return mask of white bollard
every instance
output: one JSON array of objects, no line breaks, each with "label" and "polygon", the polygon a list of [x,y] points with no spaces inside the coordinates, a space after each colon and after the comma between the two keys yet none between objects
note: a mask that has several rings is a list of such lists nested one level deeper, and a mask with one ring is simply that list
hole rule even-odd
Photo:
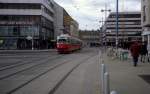
[{"label": "white bollard", "polygon": [[100,50],[99,52],[99,63],[101,63],[102,59]]},{"label": "white bollard", "polygon": [[105,75],[106,69],[105,64],[101,64],[101,90],[102,94],[104,94],[104,73]]},{"label": "white bollard", "polygon": [[104,75],[104,94],[110,94],[110,90],[109,81],[109,75],[107,71]]},{"label": "white bollard", "polygon": [[115,91],[111,91],[111,93],[109,94],[117,94],[117,92]]}]

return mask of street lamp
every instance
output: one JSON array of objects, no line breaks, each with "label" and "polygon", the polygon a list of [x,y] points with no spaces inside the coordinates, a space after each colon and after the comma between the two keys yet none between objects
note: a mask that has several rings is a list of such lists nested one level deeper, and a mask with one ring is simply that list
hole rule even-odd
[{"label": "street lamp", "polygon": [[107,12],[111,12],[111,10],[109,9],[107,9],[107,4],[105,4],[105,9],[102,9],[101,12],[105,12],[105,22],[107,17]]},{"label": "street lamp", "polygon": [[85,26],[85,32],[87,29],[87,23]]}]

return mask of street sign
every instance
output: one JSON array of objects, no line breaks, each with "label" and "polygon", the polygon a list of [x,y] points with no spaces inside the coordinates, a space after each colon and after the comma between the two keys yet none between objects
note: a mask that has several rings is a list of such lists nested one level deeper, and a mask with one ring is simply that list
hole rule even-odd
[{"label": "street sign", "polygon": [[3,44],[4,40],[0,40],[0,44]]}]

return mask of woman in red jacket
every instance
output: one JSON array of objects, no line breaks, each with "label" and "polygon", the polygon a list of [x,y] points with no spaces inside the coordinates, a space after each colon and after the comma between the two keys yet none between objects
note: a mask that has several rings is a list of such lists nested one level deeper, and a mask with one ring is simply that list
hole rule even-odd
[{"label": "woman in red jacket", "polygon": [[131,46],[130,49],[131,54],[133,58],[133,62],[135,67],[137,66],[138,59],[140,52],[141,47],[140,43],[139,43],[135,41]]}]

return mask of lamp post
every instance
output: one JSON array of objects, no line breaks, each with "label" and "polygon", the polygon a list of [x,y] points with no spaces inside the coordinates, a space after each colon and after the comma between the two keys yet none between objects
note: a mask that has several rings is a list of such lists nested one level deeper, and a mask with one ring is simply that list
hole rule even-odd
[{"label": "lamp post", "polygon": [[119,5],[119,1],[117,0],[116,3],[116,48],[118,48],[118,22],[119,18],[118,17]]},{"label": "lamp post", "polygon": [[87,23],[85,26],[85,31],[87,31]]},{"label": "lamp post", "polygon": [[34,50],[34,26],[32,26],[32,50]]},{"label": "lamp post", "polygon": [[[103,17],[102,17],[101,21],[98,22],[101,23],[101,27],[100,30],[102,32],[102,34],[100,33],[100,35],[101,37],[100,40],[101,40],[100,42],[102,42],[100,43],[103,46],[104,44],[103,44],[104,43],[104,37],[106,36],[104,35],[105,33],[103,31],[104,28],[103,28],[104,27],[104,20]],[[101,43],[102,43],[102,44]]]},{"label": "lamp post", "polygon": [[34,42],[33,31],[32,32],[32,50],[34,50]]},{"label": "lamp post", "polygon": [[106,40],[106,36],[107,24],[107,12],[111,12],[111,10],[109,9],[107,9],[107,4],[105,4],[105,9],[102,9],[101,12],[105,12],[105,22],[104,20],[105,29],[104,34],[105,38],[104,42],[105,40],[104,44],[106,48],[106,42],[107,44]]}]

